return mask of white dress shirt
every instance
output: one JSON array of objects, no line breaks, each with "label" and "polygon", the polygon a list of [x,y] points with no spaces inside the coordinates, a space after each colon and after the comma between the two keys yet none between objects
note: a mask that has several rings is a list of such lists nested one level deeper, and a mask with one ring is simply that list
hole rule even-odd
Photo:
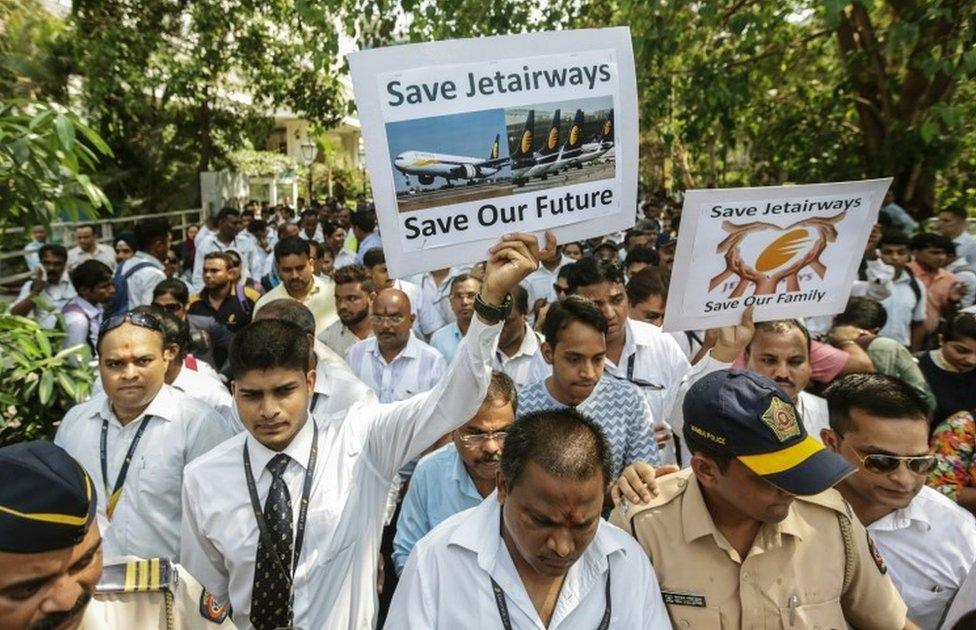
[{"label": "white dress shirt", "polygon": [[342,247],[336,254],[334,261],[334,269],[338,269],[349,265],[356,264],[356,257],[354,253]]},{"label": "white dress shirt", "polygon": [[126,281],[128,293],[128,309],[151,304],[155,287],[160,282],[166,278],[163,264],[156,257],[138,250],[133,256],[122,263],[119,272],[123,277],[134,266],[141,263],[149,263],[150,266],[144,266],[130,275]]},{"label": "white dress shirt", "polygon": [[232,250],[239,254],[242,262],[241,271],[241,281],[246,283],[250,277],[255,277],[259,280],[263,269],[262,262],[263,256],[258,256],[256,241],[238,233],[230,243],[221,243],[217,233],[214,233],[200,243],[195,252],[191,289],[191,293],[200,293],[204,287],[203,278],[203,266],[206,255],[213,252],[224,252]]},{"label": "white dress shirt", "polygon": [[[976,521],[970,513],[933,488],[924,485],[921,490],[906,508],[895,511],[868,525],[867,529],[889,569],[892,580],[908,607],[908,617],[924,630],[937,630],[940,621],[976,559]],[[970,602],[972,608],[976,608],[975,600]]]},{"label": "white dress shirt", "polygon": [[388,403],[406,399],[419,393],[430,390],[443,378],[447,365],[440,353],[419,339],[411,332],[408,342],[398,355],[389,364],[382,356],[375,337],[363,340],[353,345],[347,353],[346,359],[356,376],[376,393],[380,403]]},{"label": "white dress shirt", "polygon": [[89,252],[81,249],[81,247],[76,245],[67,251],[67,271],[71,271],[82,263],[92,259],[100,261],[114,271],[117,265],[115,254],[115,250],[109,245],[102,243],[95,243],[95,252]]},{"label": "white dress shirt", "polygon": [[[55,283],[48,282],[38,297],[47,302],[52,308],[48,311],[41,303],[34,303],[32,317],[42,328],[53,329],[57,324],[57,313],[61,312],[64,306],[77,295],[73,285],[70,281],[66,270],[59,282]],[[33,280],[28,280],[23,285],[17,297],[10,305],[18,303],[29,296]]]},{"label": "white dress shirt", "polygon": [[[956,256],[965,258],[970,265],[976,265],[976,238],[967,231],[965,231],[952,240],[956,246]],[[973,606],[976,607],[976,602]]]},{"label": "white dress shirt", "polygon": [[66,348],[81,344],[88,344],[94,357],[97,344],[97,338],[103,315],[103,307],[94,305],[80,296],[74,296],[62,309],[66,335],[63,346]]},{"label": "white dress shirt", "polygon": [[201,361],[194,360],[191,366],[184,364],[176,378],[171,384],[172,387],[187,394],[191,397],[204,403],[233,424],[233,400],[227,388],[216,375],[212,376],[201,369],[193,369],[200,365],[207,365]]},{"label": "white dress shirt", "polygon": [[666,629],[671,628],[655,574],[641,547],[630,535],[601,519],[595,536],[566,574],[548,626],[543,623],[530,599],[500,532],[501,507],[494,492],[478,506],[450,517],[421,539],[412,550],[394,595],[385,628],[389,630],[406,630],[476,628],[498,628],[502,625],[491,582],[492,578],[504,592],[512,628],[546,630],[592,630],[599,626],[607,605],[605,586],[610,574],[611,628],[638,630]]},{"label": "white dress shirt", "polygon": [[[185,465],[234,434],[228,423],[207,405],[165,384],[142,415],[122,426],[114,413],[109,400],[104,393],[73,407],[65,416],[53,440],[81,464],[97,485],[98,515],[106,557],[129,555],[145,558],[160,557],[177,560],[180,553],[179,525],[181,517],[180,496]],[[108,491],[101,472],[100,441],[103,419],[108,421],[107,454],[108,485],[113,488],[132,440],[143,418],[147,418],[147,425],[136,449],[111,521],[106,517]]]},{"label": "white dress shirt", "polygon": [[[376,567],[391,481],[403,464],[475,414],[485,396],[490,379],[490,360],[501,325],[487,326],[475,319],[452,367],[431,392],[395,404],[357,403],[345,415],[319,419],[319,451],[310,499],[306,534],[294,581],[294,626],[312,630],[373,628],[376,611]],[[187,468],[183,494],[184,513],[182,564],[219,600],[231,603],[237,628],[248,629],[258,531],[248,495],[242,463],[243,445],[247,441],[262,504],[268,493],[270,477],[263,464],[273,456],[246,432],[219,446]],[[309,453],[311,426],[308,422],[286,451],[293,457],[284,475],[292,497],[300,497],[302,480]],[[297,527],[297,509],[292,521]]]},{"label": "white dress shirt", "polygon": [[530,313],[532,313],[535,302],[540,299],[544,299],[548,302],[553,302],[558,298],[553,287],[557,279],[559,271],[564,265],[576,262],[563,254],[558,264],[552,271],[541,265],[520,283],[526,290],[528,294],[528,305]]},{"label": "white dress shirt", "polygon": [[949,608],[943,625],[941,626],[942,630],[954,630],[956,624],[961,617],[973,610],[976,605],[976,562],[969,570],[966,578],[956,594]]},{"label": "white dress shirt", "polygon": [[829,429],[829,412],[826,399],[815,395],[805,391],[801,391],[796,402],[797,411],[804,426],[809,436],[815,437],[818,441],[822,441],[821,434],[821,429]]},{"label": "white dress shirt", "polygon": [[[341,320],[337,320],[330,325],[318,335],[317,339],[338,354],[344,357],[350,347],[362,339],[357,336],[344,325]],[[374,336],[371,328],[367,338]]]},{"label": "white dress shirt", "polygon": [[543,340],[542,336],[534,331],[526,321],[523,340],[516,353],[510,357],[500,350],[496,351],[493,363],[494,369],[502,371],[512,379],[516,387],[519,388],[538,379],[533,379],[533,361],[538,358],[543,361],[540,347]]}]

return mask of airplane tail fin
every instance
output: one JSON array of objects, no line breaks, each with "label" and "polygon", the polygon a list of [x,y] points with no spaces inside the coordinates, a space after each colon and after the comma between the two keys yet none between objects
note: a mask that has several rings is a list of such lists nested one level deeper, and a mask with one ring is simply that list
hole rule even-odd
[{"label": "airplane tail fin", "polygon": [[531,157],[534,151],[534,110],[529,110],[528,116],[524,125],[523,130],[519,137],[517,146],[512,153],[513,159],[517,160]]},{"label": "airplane tail fin", "polygon": [[584,122],[584,113],[582,109],[577,109],[574,118],[568,137],[564,146],[564,151],[571,151],[579,149],[582,144],[582,133]]},{"label": "airplane tail fin", "polygon": [[559,149],[559,140],[561,120],[560,114],[562,113],[557,108],[554,113],[551,125],[547,136],[546,143],[540,152],[545,155],[551,154],[557,152]]},{"label": "airplane tail fin", "polygon": [[603,124],[600,141],[611,145],[614,141],[614,128],[613,130],[614,114],[613,109],[611,109]]},{"label": "airplane tail fin", "polygon": [[498,158],[500,153],[500,144],[499,146],[500,138],[500,134],[496,134],[495,138],[491,145],[489,157],[490,161]]}]

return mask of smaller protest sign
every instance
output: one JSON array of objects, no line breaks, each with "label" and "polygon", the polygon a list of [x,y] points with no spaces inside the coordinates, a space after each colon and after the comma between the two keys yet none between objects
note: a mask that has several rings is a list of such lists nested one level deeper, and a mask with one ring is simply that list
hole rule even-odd
[{"label": "smaller protest sign", "polygon": [[350,55],[349,61],[387,266],[395,277],[479,260],[503,233],[553,231],[562,243],[630,228],[635,217],[638,166],[636,84],[629,28],[613,28],[514,35],[407,45],[361,51]]},{"label": "smaller protest sign", "polygon": [[663,329],[668,331],[705,329],[739,323],[743,309],[755,305],[755,321],[834,314],[845,308],[868,238],[891,178],[850,182],[757,188],[693,190],[686,192]]}]

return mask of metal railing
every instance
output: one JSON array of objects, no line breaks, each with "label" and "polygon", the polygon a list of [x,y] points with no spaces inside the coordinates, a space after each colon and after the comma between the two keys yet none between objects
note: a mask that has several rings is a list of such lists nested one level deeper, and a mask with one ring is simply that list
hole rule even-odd
[{"label": "metal railing", "polygon": [[[158,217],[170,217],[174,238],[185,239],[188,226],[201,224],[203,220],[203,209],[191,209],[149,214],[106,218],[73,222],[55,222],[51,224],[48,242],[61,244],[69,248],[75,245],[75,230],[81,224],[94,225],[99,242],[111,244],[115,239],[117,230],[119,226],[130,227],[142,219]],[[22,246],[20,248],[0,250],[0,291],[11,288],[11,285],[28,280],[32,272],[23,270],[27,264],[11,264],[5,262],[23,260],[25,253]],[[23,227],[12,227],[5,230],[3,235],[6,239],[9,235],[24,234],[24,240],[29,241],[28,236]]]}]

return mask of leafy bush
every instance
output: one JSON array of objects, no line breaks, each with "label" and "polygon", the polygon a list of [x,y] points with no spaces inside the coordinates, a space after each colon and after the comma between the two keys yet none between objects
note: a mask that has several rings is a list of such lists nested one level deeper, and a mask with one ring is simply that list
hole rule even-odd
[{"label": "leafy bush", "polygon": [[91,350],[84,344],[62,349],[65,333],[59,329],[49,330],[41,328],[35,321],[24,317],[2,314],[0,318],[0,346],[3,350],[0,360],[0,371],[4,375],[0,380],[0,446],[28,440],[52,438],[62,418],[70,407],[89,398],[95,370],[89,365]]}]

